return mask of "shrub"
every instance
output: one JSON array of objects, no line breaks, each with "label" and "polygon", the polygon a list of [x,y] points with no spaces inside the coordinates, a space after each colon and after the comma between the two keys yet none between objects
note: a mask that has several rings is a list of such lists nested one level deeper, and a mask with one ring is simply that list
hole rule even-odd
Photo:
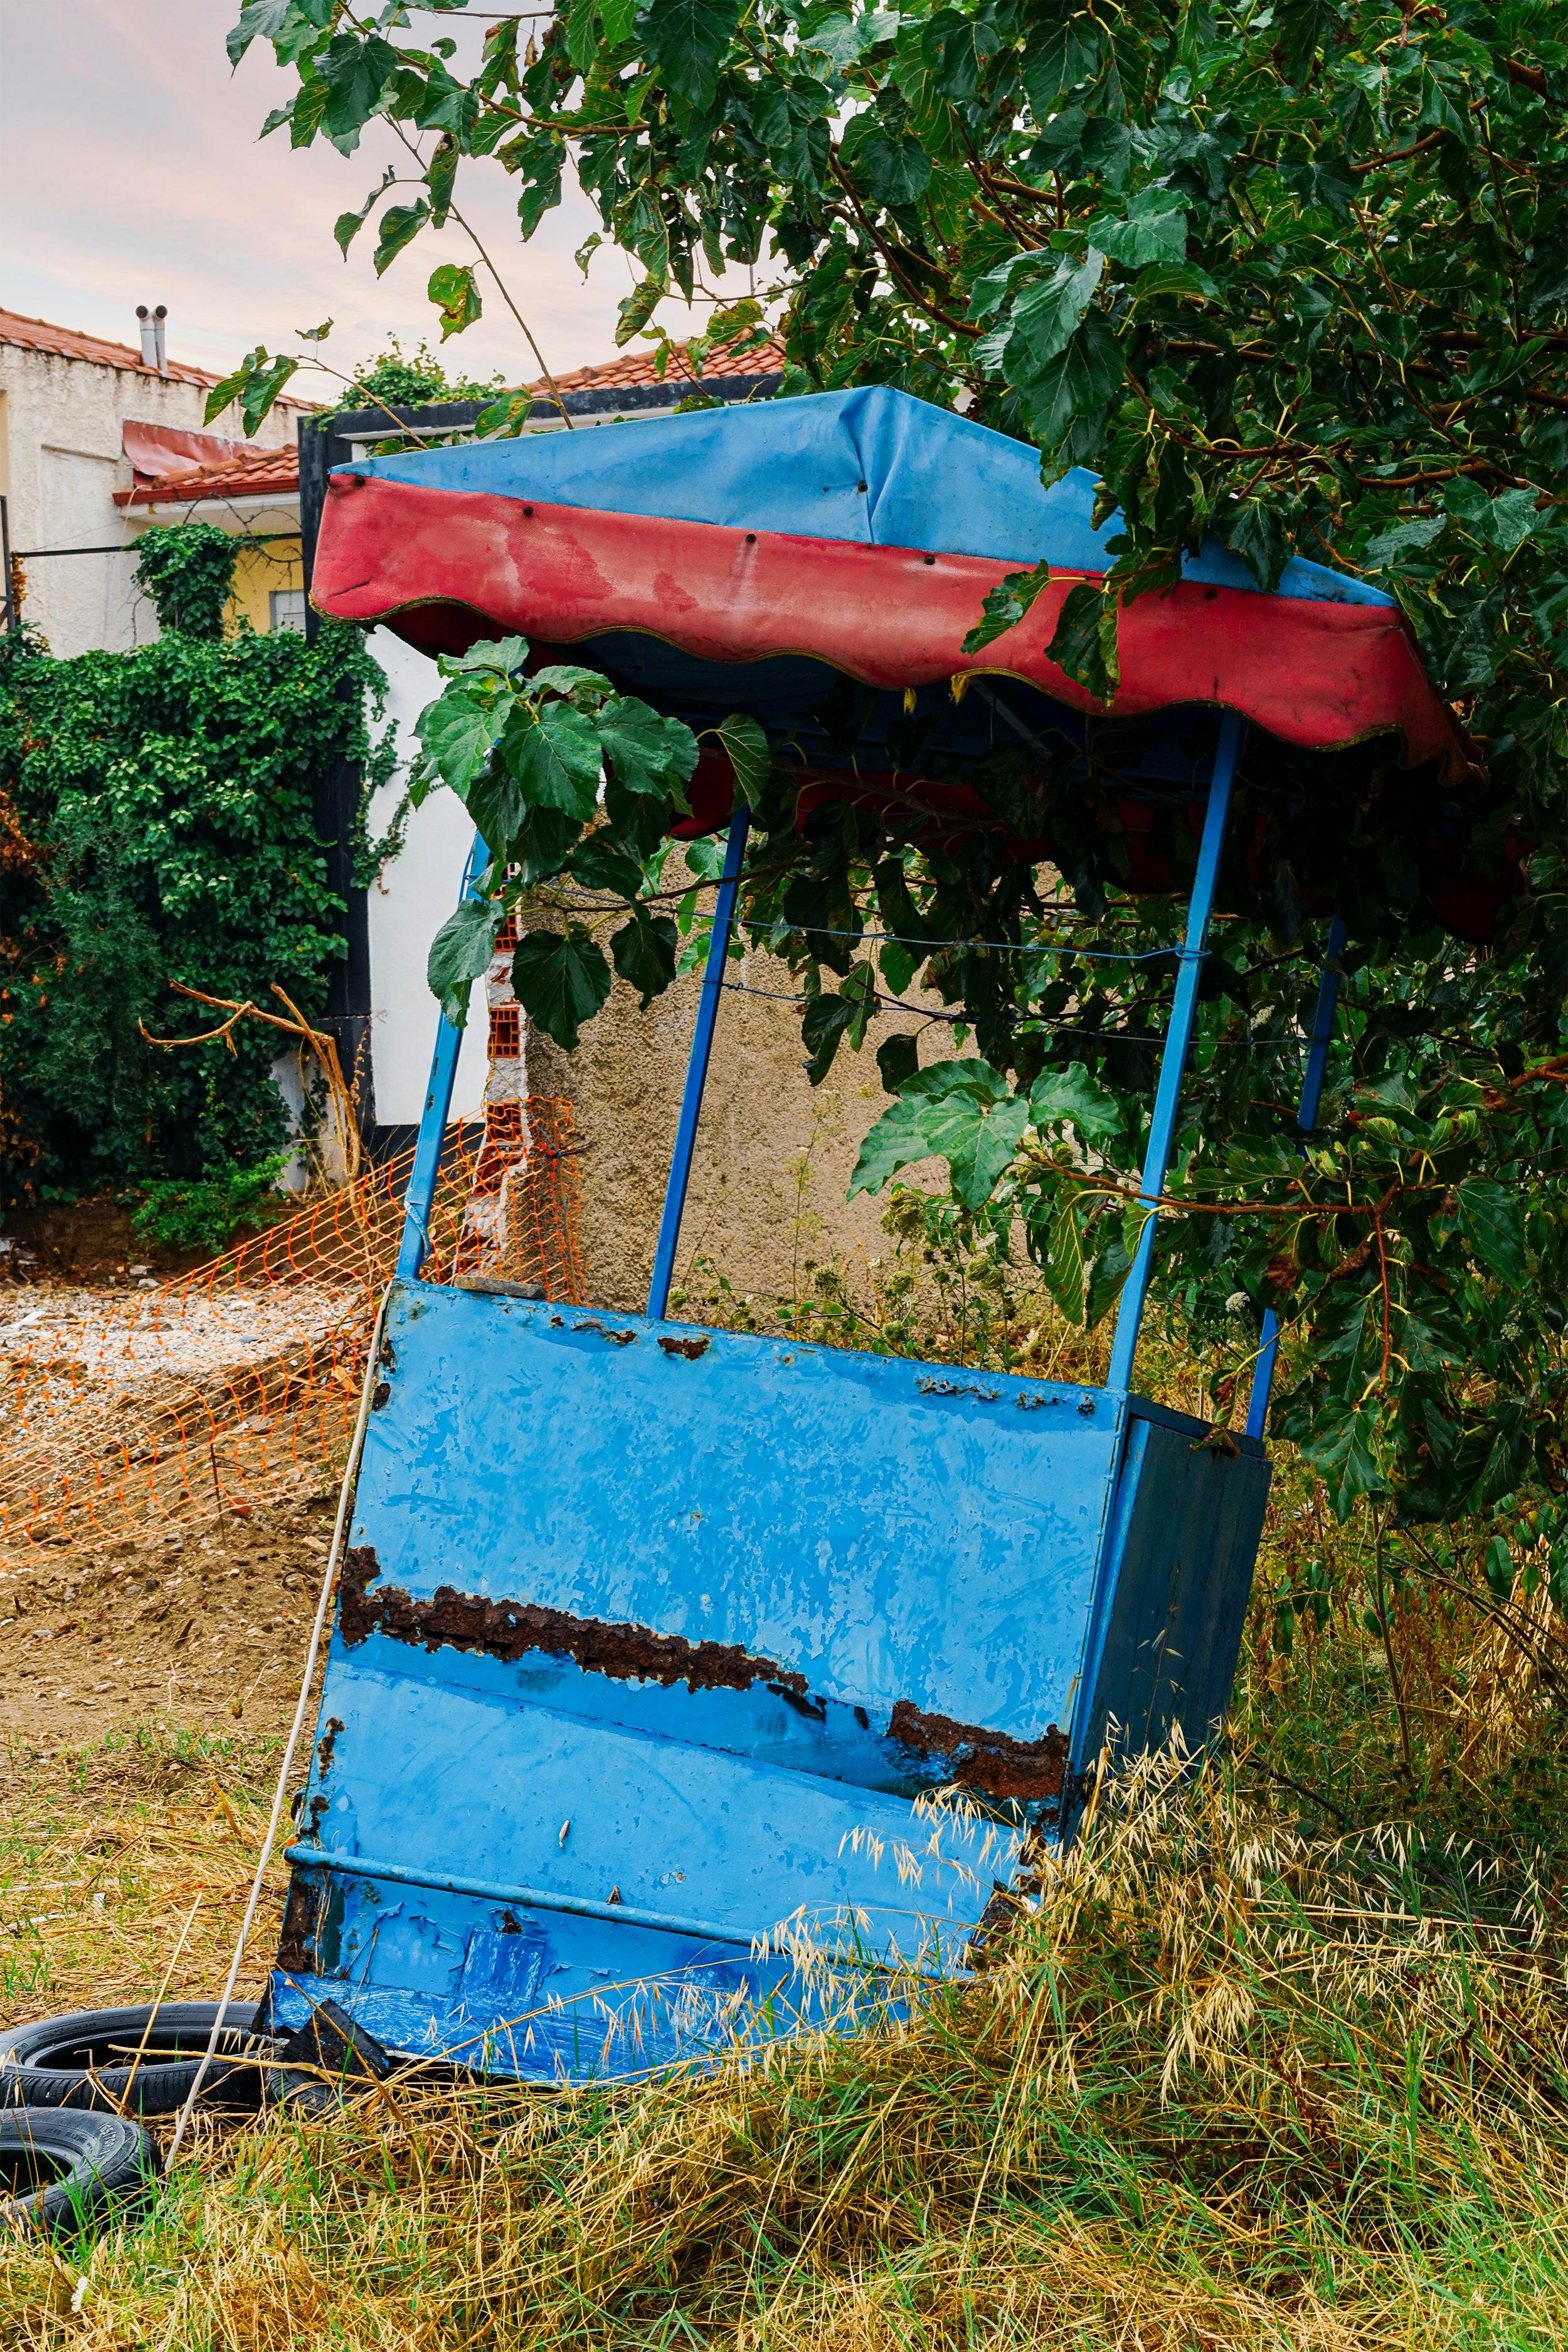
[{"label": "shrub", "polygon": [[373,742],[368,719],[383,683],[353,630],[330,626],[313,646],[291,633],[259,636],[245,627],[226,644],[177,633],[123,655],[97,652],[58,662],[26,651],[0,669],[0,1199],[42,1186],[72,1192],[155,1179],[185,1185],[258,1165],[286,1142],[287,1115],[271,1075],[277,1038],[257,1023],[238,1023],[226,1048],[159,1052],[144,1035],[195,1034],[217,1020],[167,992],[174,980],[220,997],[265,1003],[277,981],[310,1019],[323,1011],[342,906],[330,891],[312,814],[316,783],[342,758],[360,763],[367,794],[390,772],[391,737]]}]

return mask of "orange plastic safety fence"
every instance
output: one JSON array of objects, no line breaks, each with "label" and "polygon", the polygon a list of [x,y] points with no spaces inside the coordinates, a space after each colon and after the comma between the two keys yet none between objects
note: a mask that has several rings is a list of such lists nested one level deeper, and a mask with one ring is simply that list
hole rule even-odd
[{"label": "orange plastic safety fence", "polygon": [[[0,1573],[204,1522],[329,1489],[346,1460],[376,1305],[395,1263],[413,1152],[408,1150],[191,1273],[133,1294],[20,1290],[0,1341]],[[477,1276],[517,1280],[552,1298],[582,1301],[575,1138],[568,1103],[539,1097],[487,1108],[484,1130],[449,1129],[422,1279],[459,1284]]]}]

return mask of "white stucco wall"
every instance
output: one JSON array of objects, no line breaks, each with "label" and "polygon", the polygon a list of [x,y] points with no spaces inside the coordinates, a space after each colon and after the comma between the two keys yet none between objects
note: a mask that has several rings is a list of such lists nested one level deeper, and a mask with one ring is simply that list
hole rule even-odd
[{"label": "white stucco wall", "polygon": [[[0,342],[0,493],[6,497],[13,550],[127,545],[145,528],[145,513],[131,520],[113,503],[113,490],[130,487],[133,476],[121,450],[121,424],[130,419],[244,437],[236,409],[204,425],[205,387],[136,367],[118,367]],[[65,657],[96,647],[118,650],[158,634],[152,608],[135,591],[129,554],[42,557],[27,564],[24,617],[42,631],[56,656]],[[253,437],[268,446],[294,438],[297,412],[279,407]]]},{"label": "white stucco wall", "polygon": [[[376,1119],[383,1124],[417,1124],[423,1107],[437,1019],[437,1006],[426,981],[429,941],[456,905],[475,830],[461,803],[450,791],[439,791],[411,814],[403,853],[388,864],[368,897],[372,1011],[372,1061]],[[437,664],[383,628],[370,633],[367,648],[388,677],[387,716],[397,724],[405,768],[416,747],[413,723],[439,688]],[[476,983],[458,1067],[453,1101],[454,1117],[478,1117],[486,1077],[488,1037],[483,986]],[[405,785],[403,772],[375,797],[369,814],[373,838],[384,831]]]}]

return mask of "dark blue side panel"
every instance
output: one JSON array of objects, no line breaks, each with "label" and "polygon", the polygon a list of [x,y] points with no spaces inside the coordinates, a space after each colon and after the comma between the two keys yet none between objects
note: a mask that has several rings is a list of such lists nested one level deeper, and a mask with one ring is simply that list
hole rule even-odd
[{"label": "dark blue side panel", "polygon": [[1193,1750],[1208,1742],[1229,1705],[1271,1475],[1260,1450],[1244,1441],[1242,1451],[1224,1451],[1209,1433],[1144,1418],[1134,1401],[1129,1457],[1136,1466],[1136,1482],[1119,1513],[1124,1523],[1095,1692],[1080,1736],[1075,1736],[1075,1759],[1091,1765],[1111,1722],[1117,1727],[1117,1752],[1133,1755],[1163,1746],[1177,1727]]}]

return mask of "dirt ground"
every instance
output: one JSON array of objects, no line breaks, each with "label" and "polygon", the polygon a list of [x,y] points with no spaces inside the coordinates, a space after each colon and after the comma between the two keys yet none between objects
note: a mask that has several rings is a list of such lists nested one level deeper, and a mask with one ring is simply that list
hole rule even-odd
[{"label": "dirt ground", "polygon": [[292,1706],[330,1540],[336,1496],[325,1495],[306,1502],[293,1501],[201,1530],[114,1543],[86,1566],[73,1560],[58,1572],[21,1570],[0,1579],[0,1615],[5,1671],[0,1677],[0,1739],[37,1753],[92,1743],[120,1726],[155,1718],[200,1731],[271,1728]]}]

